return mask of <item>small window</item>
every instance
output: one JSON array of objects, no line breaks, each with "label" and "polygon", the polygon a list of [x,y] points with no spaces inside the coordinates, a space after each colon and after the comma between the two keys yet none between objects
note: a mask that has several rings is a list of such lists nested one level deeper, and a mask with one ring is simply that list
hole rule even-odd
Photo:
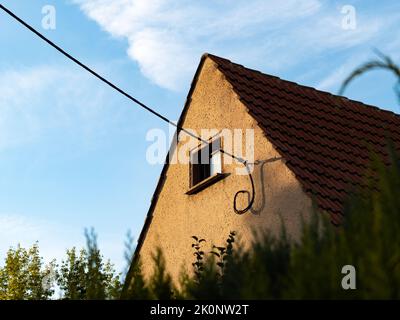
[{"label": "small window", "polygon": [[198,148],[191,152],[190,157],[190,166],[191,186],[194,186],[207,179],[208,178],[222,173],[221,144],[221,139],[217,138],[210,143],[205,146]]}]

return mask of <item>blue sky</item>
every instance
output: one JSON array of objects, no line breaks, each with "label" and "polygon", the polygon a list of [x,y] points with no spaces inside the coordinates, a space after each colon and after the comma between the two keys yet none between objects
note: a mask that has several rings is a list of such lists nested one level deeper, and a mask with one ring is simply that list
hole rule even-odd
[{"label": "blue sky", "polygon": [[[44,258],[60,258],[67,247],[84,245],[83,228],[94,227],[99,235],[99,244],[105,255],[113,260],[119,270],[123,269],[123,241],[128,228],[138,238],[162,165],[150,165],[146,160],[146,133],[153,128],[168,129],[165,125],[73,64],[0,11],[0,257],[4,256],[8,247],[20,242],[27,247],[38,239]],[[173,120],[178,119],[193,75],[202,53],[208,52],[223,56],[241,64],[296,82],[336,93],[342,81],[353,68],[374,56],[372,49],[376,47],[399,62],[400,3],[396,1],[325,1],[311,0],[297,1],[225,0],[203,1],[151,0],[30,0],[0,0],[3,4],[67,50],[133,95]],[[396,78],[383,72],[373,72],[355,81],[345,93],[348,97],[400,113],[392,88]],[[42,7],[51,4],[56,8],[56,30],[42,29]],[[345,30],[342,26],[344,15],[341,11],[346,4],[356,8],[356,29]]]}]

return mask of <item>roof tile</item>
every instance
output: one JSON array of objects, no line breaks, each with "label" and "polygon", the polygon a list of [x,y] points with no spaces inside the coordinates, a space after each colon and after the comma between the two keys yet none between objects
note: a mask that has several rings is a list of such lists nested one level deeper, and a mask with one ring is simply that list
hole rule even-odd
[{"label": "roof tile", "polygon": [[293,171],[307,193],[314,198],[320,208],[331,213],[333,223],[340,223],[346,198],[355,188],[365,186],[363,175],[368,166],[372,150],[388,161],[387,143],[389,137],[400,152],[400,116],[362,103],[277,78],[242,66],[220,57],[209,55],[231,84],[233,89],[263,130],[265,134],[285,159],[289,168]]}]

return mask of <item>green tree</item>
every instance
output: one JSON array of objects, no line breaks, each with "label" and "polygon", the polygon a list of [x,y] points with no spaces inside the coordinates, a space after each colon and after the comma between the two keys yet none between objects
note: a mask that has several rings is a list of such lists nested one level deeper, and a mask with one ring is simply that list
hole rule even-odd
[{"label": "green tree", "polygon": [[153,256],[154,267],[155,266],[153,274],[149,281],[150,285],[149,286],[151,298],[156,299],[165,300],[173,298],[174,294],[174,288],[171,277],[166,271],[165,260],[161,249],[157,248]]},{"label": "green tree", "polygon": [[93,229],[89,232],[85,230],[87,249],[82,249],[78,255],[75,248],[68,250],[66,259],[62,261],[61,266],[57,275],[57,282],[63,292],[63,299],[84,299],[91,300],[114,299],[119,297],[121,289],[120,275],[116,274],[113,266],[109,260],[105,262],[97,245],[97,237]]},{"label": "green tree", "polygon": [[141,263],[139,259],[133,266],[131,273],[130,282],[126,292],[123,292],[122,299],[139,300],[146,300],[151,298],[151,294],[143,275],[142,270]]},{"label": "green tree", "polygon": [[[176,298],[178,291],[175,287],[172,281],[171,276],[166,272],[165,259],[160,248],[157,247],[152,257],[153,259],[153,272],[147,281],[146,280],[142,272],[140,259],[134,264],[129,278],[130,282],[125,293],[124,291],[122,297],[124,299],[132,300],[151,299],[167,300]],[[179,295],[180,298],[184,298],[184,295]]]},{"label": "green tree", "polygon": [[[288,297],[295,298],[327,298],[386,299],[400,299],[400,197],[400,164],[398,158],[392,155],[390,166],[385,165],[383,161],[375,157],[371,166],[370,172],[366,174],[366,183],[365,187],[352,196],[345,209],[345,219],[342,226],[334,229],[328,222],[321,221],[320,216],[304,228],[302,242],[293,248],[291,255],[290,273],[291,277],[291,289]],[[343,290],[340,284],[342,279],[341,268],[345,265],[352,265],[356,268],[357,290]],[[316,232],[322,223],[324,232]]]},{"label": "green tree", "polygon": [[[310,220],[303,223],[300,239],[296,242],[288,240],[284,226],[278,238],[266,233],[259,233],[254,235],[254,243],[245,251],[238,242],[235,234],[231,232],[224,246],[214,246],[212,252],[205,252],[198,237],[193,237],[194,261],[192,274],[183,274],[177,289],[174,285],[165,270],[165,266],[160,249],[156,250],[153,276],[145,283],[140,271],[137,276],[141,288],[150,288],[152,298],[178,299],[400,299],[400,196],[400,161],[391,151],[390,165],[375,156],[359,190],[350,196],[345,207],[343,224],[338,227],[331,224],[329,214],[315,209]],[[342,288],[342,268],[347,265],[355,266],[356,290]]]},{"label": "green tree", "polygon": [[40,257],[38,245],[36,242],[30,249],[26,250],[19,245],[15,248],[10,248],[7,253],[4,266],[0,270],[0,300],[18,300],[26,299],[41,300],[50,298],[54,292],[53,285],[54,281],[52,271],[56,266],[54,261],[44,267],[43,259]]},{"label": "green tree", "polygon": [[57,273],[57,282],[60,288],[63,292],[63,298],[66,299],[76,300],[85,299],[86,295],[86,252],[83,248],[78,254],[75,247],[66,251],[66,259],[61,261],[61,265]]},{"label": "green tree", "polygon": [[93,230],[85,233],[87,240],[87,248],[77,252],[76,247],[66,251],[66,258],[62,261],[59,267],[54,260],[45,266],[39,252],[39,248],[37,243],[27,250],[19,245],[15,248],[10,248],[5,259],[4,267],[0,267],[0,300],[8,299],[11,300],[23,300],[30,299],[35,300],[48,299],[53,298],[55,282],[60,287],[63,299],[73,299],[77,300],[90,299],[115,299],[120,297],[121,289],[120,274],[116,273],[113,266],[109,260],[105,262],[97,245],[97,238]]}]

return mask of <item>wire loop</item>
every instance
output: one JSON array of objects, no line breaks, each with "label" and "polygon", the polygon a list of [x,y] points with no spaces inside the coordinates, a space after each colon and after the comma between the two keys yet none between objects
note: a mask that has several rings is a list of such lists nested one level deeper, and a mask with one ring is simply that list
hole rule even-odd
[{"label": "wire loop", "polygon": [[242,162],[243,164],[246,168],[251,185],[251,197],[249,202],[247,206],[243,209],[238,209],[237,206],[237,197],[241,194],[249,194],[250,192],[246,190],[240,190],[235,194],[233,204],[235,213],[241,215],[245,213],[249,210],[250,210],[253,205],[255,198],[255,190],[253,178],[249,168],[249,165],[246,160],[245,162]]}]

